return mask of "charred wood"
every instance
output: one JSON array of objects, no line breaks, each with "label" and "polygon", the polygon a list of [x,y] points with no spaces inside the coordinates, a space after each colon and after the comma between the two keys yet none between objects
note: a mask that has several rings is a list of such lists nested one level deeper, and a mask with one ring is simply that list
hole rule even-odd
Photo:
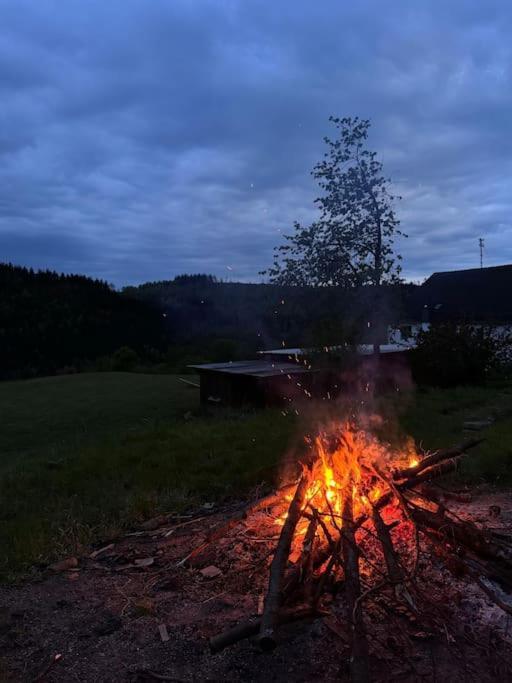
[{"label": "charred wood", "polygon": [[468,521],[459,521],[451,519],[443,512],[437,513],[414,505],[410,505],[411,514],[418,524],[440,531],[450,541],[469,548],[482,557],[501,561],[512,569],[512,556],[509,548],[498,543],[493,539],[492,534],[484,532],[473,523]]},{"label": "charred wood", "polygon": [[278,623],[278,613],[282,603],[282,596],[283,579],[295,530],[301,515],[309,482],[309,475],[304,472],[298,484],[292,501],[288,510],[288,514],[282,529],[270,569],[268,590],[266,595],[261,623],[260,638],[260,646],[265,650],[272,649],[276,646],[275,629]]},{"label": "charred wood", "polygon": [[[247,638],[257,635],[260,630],[262,622],[262,617],[253,617],[216,636],[209,639],[210,652],[217,653],[227,647]],[[314,617],[319,613],[310,607],[291,610],[282,610],[277,616],[277,624],[279,625]]]},{"label": "charred wood", "polygon": [[342,530],[342,548],[345,578],[345,589],[349,619],[351,624],[352,648],[350,667],[352,681],[356,683],[364,683],[369,681],[368,647],[364,625],[360,600],[361,588],[359,570],[359,555],[355,539],[353,514],[352,487],[349,486],[343,501],[342,515],[344,523]]},{"label": "charred wood", "polygon": [[313,516],[309,523],[304,540],[302,550],[300,563],[301,569],[301,579],[304,584],[305,590],[305,597],[307,601],[311,595],[311,584],[313,576],[314,560],[314,549],[318,524],[318,516],[315,510]]},{"label": "charred wood", "polygon": [[401,567],[394,549],[389,529],[383,520],[377,508],[373,506],[372,513],[372,518],[377,535],[384,555],[389,579],[392,584],[397,584],[402,582],[404,577]]}]

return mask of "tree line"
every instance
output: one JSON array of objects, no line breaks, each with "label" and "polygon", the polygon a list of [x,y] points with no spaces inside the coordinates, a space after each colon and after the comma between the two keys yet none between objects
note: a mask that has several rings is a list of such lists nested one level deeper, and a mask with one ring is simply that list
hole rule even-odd
[{"label": "tree line", "polygon": [[0,264],[0,375],[1,379],[37,376],[81,368],[90,361],[112,353],[121,347],[128,346],[140,353],[151,347],[160,347],[164,344],[165,334],[161,312],[154,306],[115,291],[105,282],[80,275],[64,275],[49,271],[38,271],[8,264]]},{"label": "tree line", "polygon": [[[209,275],[181,275],[172,280],[148,283],[118,292],[105,282],[80,275],[65,275],[50,271],[38,271],[8,264],[0,264],[0,379],[13,379],[80,370],[112,367],[107,358],[122,348],[130,348],[143,365],[164,363],[169,359],[174,367],[185,367],[187,362],[195,362],[253,357],[258,350],[285,346],[303,346],[339,343],[344,340],[365,341],[368,317],[372,309],[372,289],[368,287],[348,290],[337,287],[320,288],[265,284],[225,283]],[[386,294],[391,316],[398,316],[407,288],[390,286]]]}]

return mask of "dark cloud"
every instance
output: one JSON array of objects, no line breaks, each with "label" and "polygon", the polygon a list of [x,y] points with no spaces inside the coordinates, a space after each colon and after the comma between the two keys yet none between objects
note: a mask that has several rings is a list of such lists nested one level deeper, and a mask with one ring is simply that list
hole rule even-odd
[{"label": "dark cloud", "polygon": [[420,279],[435,270],[476,266],[478,262],[478,236],[486,237],[486,263],[512,262],[511,194],[512,138],[509,134],[512,99],[511,46],[512,8],[505,0],[414,3],[398,0],[385,6],[376,0],[355,3],[291,1],[284,3],[256,0],[89,0],[86,4],[78,0],[0,0],[0,95],[0,259],[37,266],[84,272],[119,284],[166,278],[181,272],[209,272],[234,279],[259,279],[258,272],[271,262],[273,247],[296,220],[313,219],[316,189],[308,172],[323,153],[322,137],[329,132],[328,115],[358,115],[373,119],[372,140],[403,199],[398,208],[408,240],[401,242],[406,276]]}]

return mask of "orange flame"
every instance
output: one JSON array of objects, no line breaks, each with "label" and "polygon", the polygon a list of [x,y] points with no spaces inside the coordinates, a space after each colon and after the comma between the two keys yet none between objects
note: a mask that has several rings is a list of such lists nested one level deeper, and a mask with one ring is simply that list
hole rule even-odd
[{"label": "orange flame", "polygon": [[[343,502],[348,492],[352,492],[354,516],[368,511],[369,506],[376,503],[385,491],[379,475],[376,470],[390,475],[393,464],[407,461],[412,468],[420,462],[412,451],[413,445],[409,444],[403,453],[394,453],[370,433],[347,422],[331,424],[312,440],[313,458],[311,482],[306,495],[306,509],[316,510],[326,524],[341,527]],[[283,525],[287,515],[283,513],[274,520],[278,527]],[[287,503],[293,498],[290,494],[284,497]]]}]

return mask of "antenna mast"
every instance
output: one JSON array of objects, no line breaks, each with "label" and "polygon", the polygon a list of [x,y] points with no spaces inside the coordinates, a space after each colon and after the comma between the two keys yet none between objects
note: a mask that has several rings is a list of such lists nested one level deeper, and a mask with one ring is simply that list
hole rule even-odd
[{"label": "antenna mast", "polygon": [[483,255],[484,243],[484,239],[479,237],[480,260],[480,268],[483,268]]}]

